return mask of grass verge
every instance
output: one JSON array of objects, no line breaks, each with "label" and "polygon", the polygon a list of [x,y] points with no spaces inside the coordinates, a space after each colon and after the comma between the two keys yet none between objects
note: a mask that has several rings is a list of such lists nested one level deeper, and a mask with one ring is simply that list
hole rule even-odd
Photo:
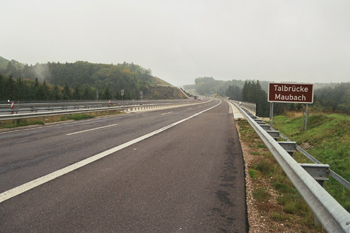
[{"label": "grass verge", "polygon": [[248,164],[248,173],[251,180],[252,188],[252,195],[254,199],[254,205],[263,220],[261,225],[266,227],[260,229],[255,232],[325,232],[323,229],[314,225],[314,215],[292,184],[268,149],[264,146],[264,144],[246,120],[236,121],[240,134],[241,142],[245,144],[250,157]]}]

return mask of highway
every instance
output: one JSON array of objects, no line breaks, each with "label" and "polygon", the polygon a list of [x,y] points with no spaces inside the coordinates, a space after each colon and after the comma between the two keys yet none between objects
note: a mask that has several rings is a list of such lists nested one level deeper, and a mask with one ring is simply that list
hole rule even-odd
[{"label": "highway", "polygon": [[39,126],[0,131],[0,232],[196,232],[248,232],[248,227],[245,194],[244,167],[242,153],[232,114],[229,114],[229,104],[217,100],[201,103],[201,104],[154,111],[115,115],[80,121],[61,122]]}]

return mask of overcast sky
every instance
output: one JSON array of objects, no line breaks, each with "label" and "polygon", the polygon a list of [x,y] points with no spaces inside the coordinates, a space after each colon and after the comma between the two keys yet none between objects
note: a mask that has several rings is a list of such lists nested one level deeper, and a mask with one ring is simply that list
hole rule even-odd
[{"label": "overcast sky", "polygon": [[264,80],[277,82],[288,81],[313,83],[318,82],[350,82],[350,0],[344,0],[168,0],[7,0],[0,0],[0,56],[10,60],[13,59],[26,64],[85,61],[96,63],[116,64],[126,62],[132,62],[152,71],[152,74],[176,86],[193,83],[196,77],[211,77],[221,80],[244,79]]}]

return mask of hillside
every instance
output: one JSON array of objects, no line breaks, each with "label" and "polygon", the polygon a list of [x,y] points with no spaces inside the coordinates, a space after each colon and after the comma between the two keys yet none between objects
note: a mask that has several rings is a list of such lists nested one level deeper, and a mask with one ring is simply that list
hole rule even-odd
[{"label": "hillside", "polygon": [[[350,123],[350,116],[338,114],[321,114],[317,113],[311,114],[308,118],[307,127],[307,131],[302,131],[303,118],[302,113],[297,113],[289,112],[288,114],[277,116],[273,119],[274,128],[278,129],[281,133],[287,136],[290,140],[295,141],[311,155],[324,164],[329,164],[331,169],[348,181],[350,181],[350,172],[348,168],[350,167]],[[350,191],[342,186],[330,176],[330,180],[325,183],[326,190],[340,203],[350,212],[350,200],[349,202]],[[311,163],[305,156],[298,152],[293,157],[300,163]]]},{"label": "hillside", "polygon": [[[170,84],[159,78],[152,75],[151,71],[133,63],[111,64],[98,64],[82,61],[78,61],[74,63],[50,63],[31,65],[23,64],[14,60],[10,61],[4,58],[0,57],[0,74],[7,76],[11,75],[13,79],[32,80],[38,79],[41,84],[45,81],[47,85],[57,85],[62,87],[67,85],[73,89],[77,88],[83,90],[88,90],[94,93],[108,92],[113,98],[122,99],[121,90],[125,90],[123,98],[130,99],[136,99],[140,98],[140,91],[151,98],[156,98],[156,96],[151,94],[151,90],[155,88],[170,87],[175,88]],[[174,91],[167,88],[161,91],[164,98],[174,98]],[[179,95],[180,99],[185,96]]]}]

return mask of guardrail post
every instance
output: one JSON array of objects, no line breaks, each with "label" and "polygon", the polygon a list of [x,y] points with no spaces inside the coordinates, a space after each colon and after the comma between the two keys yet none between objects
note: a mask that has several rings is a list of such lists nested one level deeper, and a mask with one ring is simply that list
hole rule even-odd
[{"label": "guardrail post", "polygon": [[280,142],[278,142],[281,147],[285,150],[293,157],[293,154],[296,150],[297,146],[296,142],[278,141]]},{"label": "guardrail post", "polygon": [[[305,171],[307,171],[323,188],[324,186],[324,182],[329,180],[330,170],[330,166],[327,164],[314,164],[300,163],[301,167],[303,167]],[[322,225],[318,218],[314,215],[314,222],[315,226],[320,226]]]},{"label": "guardrail post", "polygon": [[256,123],[260,124],[264,124],[266,123],[261,120],[259,119],[254,119]]},{"label": "guardrail post", "polygon": [[266,124],[260,124],[260,125],[263,129],[267,131],[268,130],[270,130],[270,126]]},{"label": "guardrail post", "polygon": [[266,130],[267,133],[273,138],[277,141],[280,136],[280,132],[279,131],[271,130]]},{"label": "guardrail post", "polygon": [[328,178],[330,174],[330,166],[327,164],[315,164],[301,163],[300,165],[323,187],[324,185],[324,181],[328,181],[329,180]]},{"label": "guardrail post", "polygon": [[45,126],[45,116],[43,116],[43,123]]}]

